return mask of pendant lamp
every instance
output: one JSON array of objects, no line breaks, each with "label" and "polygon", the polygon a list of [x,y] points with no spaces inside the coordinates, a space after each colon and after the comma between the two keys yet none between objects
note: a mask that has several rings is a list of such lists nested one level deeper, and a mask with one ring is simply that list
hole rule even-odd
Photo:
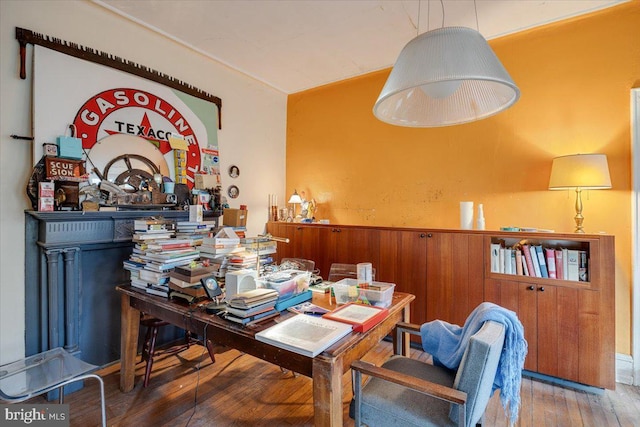
[{"label": "pendant lamp", "polygon": [[434,127],[455,125],[470,122],[491,116],[510,107],[519,99],[520,91],[482,35],[474,29],[463,27],[444,27],[419,34],[403,48],[373,108],[374,115],[380,120],[395,125],[409,127]]}]

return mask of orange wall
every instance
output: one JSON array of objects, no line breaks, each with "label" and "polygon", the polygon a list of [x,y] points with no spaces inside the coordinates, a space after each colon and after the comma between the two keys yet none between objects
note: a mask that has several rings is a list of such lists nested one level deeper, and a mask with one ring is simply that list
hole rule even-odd
[{"label": "orange wall", "polygon": [[287,146],[287,194],[295,188],[318,201],[317,218],[341,224],[459,228],[459,202],[465,199],[484,204],[487,230],[513,225],[553,229],[568,233],[574,229],[575,192],[547,190],[551,161],[555,156],[579,153],[605,153],[608,157],[613,190],[583,192],[585,228],[588,233],[605,232],[616,236],[616,352],[630,354],[631,252],[630,88],[640,87],[640,2],[634,1],[613,8],[490,41],[492,47],[521,90],[521,98],[510,110],[481,121],[447,128],[411,129],[392,126],[374,119],[372,108],[390,70],[378,72],[290,95],[288,101]]}]

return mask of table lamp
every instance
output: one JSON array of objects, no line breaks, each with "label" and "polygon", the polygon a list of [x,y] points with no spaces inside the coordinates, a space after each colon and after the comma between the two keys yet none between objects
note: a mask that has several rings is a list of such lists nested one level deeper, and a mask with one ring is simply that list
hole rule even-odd
[{"label": "table lamp", "polygon": [[576,213],[575,219],[576,225],[575,233],[584,233],[583,222],[581,192],[584,189],[608,189],[612,188],[609,172],[607,158],[605,154],[577,154],[558,157],[553,160],[549,184],[549,190],[556,190],[575,189],[576,193],[576,201],[575,205]]},{"label": "table lamp", "polygon": [[296,204],[301,204],[302,200],[296,189],[294,189],[294,192],[288,201],[289,204],[293,204],[293,218],[296,218],[297,214],[296,213]]}]

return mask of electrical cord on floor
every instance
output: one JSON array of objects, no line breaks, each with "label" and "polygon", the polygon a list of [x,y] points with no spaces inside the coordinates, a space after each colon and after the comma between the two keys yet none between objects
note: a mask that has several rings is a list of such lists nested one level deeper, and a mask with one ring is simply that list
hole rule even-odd
[{"label": "electrical cord on floor", "polygon": [[197,372],[197,377],[194,397],[193,410],[186,423],[184,427],[187,427],[195,414],[196,413],[197,405],[198,388],[200,379],[200,368],[205,351],[207,349],[206,345],[207,341],[207,328],[208,324],[204,324],[203,341],[203,349],[199,359],[197,367],[196,366]]}]

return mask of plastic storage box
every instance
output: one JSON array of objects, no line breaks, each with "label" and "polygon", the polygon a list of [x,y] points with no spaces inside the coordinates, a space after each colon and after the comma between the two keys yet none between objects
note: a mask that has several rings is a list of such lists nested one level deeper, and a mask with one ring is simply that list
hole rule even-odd
[{"label": "plastic storage box", "polygon": [[285,298],[302,292],[308,289],[311,277],[311,273],[307,271],[291,270],[282,270],[261,277],[255,280],[259,287],[270,288],[278,291],[280,298]]},{"label": "plastic storage box", "polygon": [[333,284],[333,290],[337,304],[339,305],[357,301],[359,299],[363,299],[362,296],[366,297],[367,301],[374,306],[387,307],[391,305],[395,284],[391,283],[379,282],[373,281],[369,288],[363,289],[358,288],[356,279],[347,278],[339,281]]}]

